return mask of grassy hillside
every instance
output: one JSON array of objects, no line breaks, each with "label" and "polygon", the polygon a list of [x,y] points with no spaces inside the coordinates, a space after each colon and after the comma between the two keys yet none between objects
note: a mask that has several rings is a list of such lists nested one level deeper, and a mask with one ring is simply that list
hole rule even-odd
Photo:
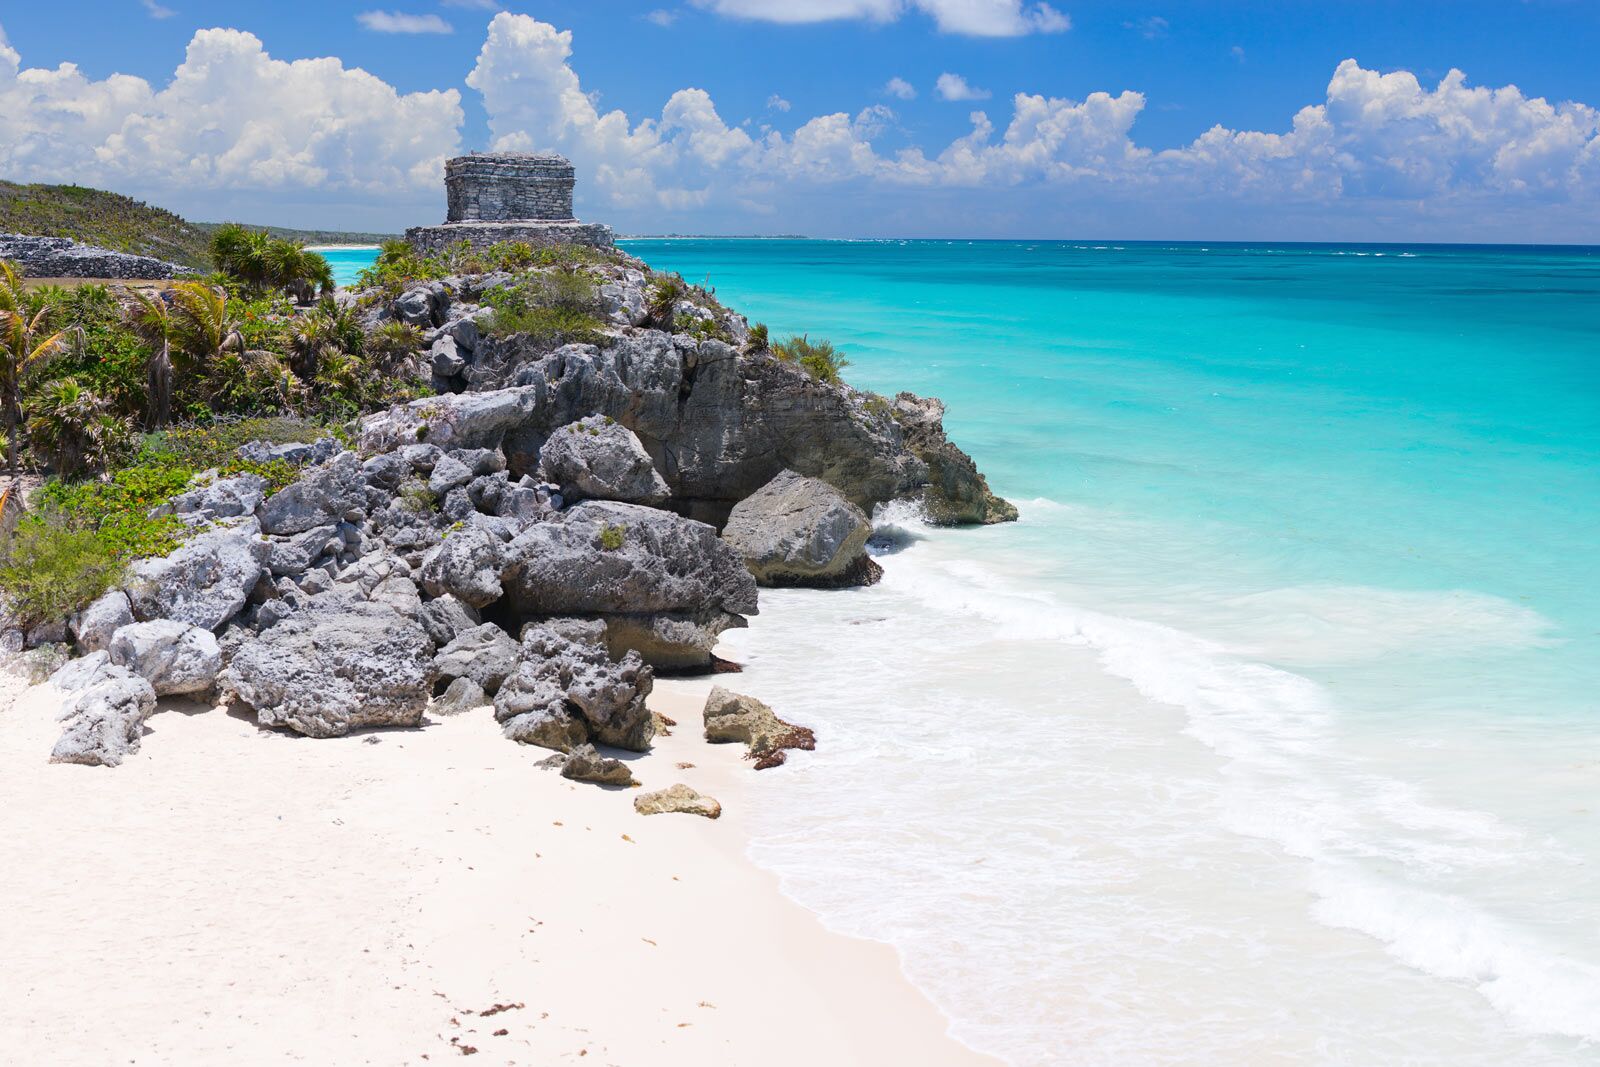
[{"label": "grassy hillside", "polygon": [[207,249],[210,234],[177,215],[118,194],[78,186],[22,185],[0,181],[0,231],[43,236],[66,237],[113,250],[149,256],[203,269],[210,267]]},{"label": "grassy hillside", "polygon": [[[208,250],[211,234],[220,223],[191,223],[176,214],[115,193],[69,185],[21,185],[0,180],[0,231],[42,236],[65,237],[112,250],[150,256],[205,270],[212,266]],[[308,244],[377,244],[394,235],[297,230],[274,227],[251,227],[268,231],[271,235]]]}]

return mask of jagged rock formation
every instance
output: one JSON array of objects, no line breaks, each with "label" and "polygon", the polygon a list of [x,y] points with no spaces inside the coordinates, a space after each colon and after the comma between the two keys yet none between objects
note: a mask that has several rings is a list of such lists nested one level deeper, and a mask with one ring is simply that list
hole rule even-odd
[{"label": "jagged rock formation", "polygon": [[407,229],[406,239],[420,253],[439,251],[463,241],[480,249],[500,242],[519,241],[535,245],[571,243],[610,248],[614,239],[608,226],[578,222],[573,216],[574,169],[569,161],[555,153],[496,153],[459,156],[446,162],[447,220],[443,225]]},{"label": "jagged rock formation", "polygon": [[198,274],[193,269],[154,258],[119,252],[80,243],[69,238],[41,237],[0,232],[0,258],[17,263],[32,278],[99,278],[119,280],[154,280],[179,278]]},{"label": "jagged rock formation", "polygon": [[948,440],[943,429],[944,404],[935,398],[920,398],[908,391],[896,395],[893,412],[904,431],[905,444],[926,464],[928,480],[920,495],[931,521],[940,525],[992,524],[1017,520],[1018,513],[1014,505],[994,495],[971,457]]},{"label": "jagged rock formation", "polygon": [[882,576],[882,568],[865,554],[872,527],[868,516],[825,482],[786,470],[734,507],[721,536],[738,552],[759,585],[833,587],[873,584]]},{"label": "jagged rock formation", "polygon": [[755,768],[759,770],[782,765],[786,760],[786,750],[813,750],[816,744],[811,729],[781,721],[768,705],[752,697],[735,693],[716,685],[709,694],[702,713],[705,739],[714,743],[744,743],[747,749],[746,757],[755,761]]}]

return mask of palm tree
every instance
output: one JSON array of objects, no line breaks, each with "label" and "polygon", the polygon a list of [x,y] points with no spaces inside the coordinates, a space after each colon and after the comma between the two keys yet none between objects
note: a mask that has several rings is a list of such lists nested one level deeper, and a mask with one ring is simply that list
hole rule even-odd
[{"label": "palm tree", "polygon": [[245,344],[234,309],[230,307],[226,292],[219,287],[210,286],[202,282],[191,281],[176,283],[171,290],[174,318],[173,335],[178,342],[178,349],[192,364],[194,370],[201,374],[218,358],[227,352],[244,353]]},{"label": "palm tree", "polygon": [[134,303],[128,313],[129,325],[151,349],[147,363],[147,379],[149,414],[148,424],[151,429],[163,429],[169,421],[173,396],[173,372],[171,349],[176,327],[169,305],[162,297],[135,290],[133,294]]},{"label": "palm tree", "polygon": [[22,422],[21,391],[23,375],[31,368],[43,365],[57,352],[65,337],[65,330],[46,335],[45,324],[50,308],[42,307],[30,315],[21,272],[10,261],[0,260],[0,407],[3,411],[8,470],[13,476],[17,472],[19,447],[18,437]]},{"label": "palm tree", "polygon": [[270,280],[272,267],[272,238],[263,231],[254,231],[233,222],[218,228],[212,236],[211,255],[217,269],[239,279],[252,289],[258,291],[264,288]]},{"label": "palm tree", "polygon": [[325,297],[316,309],[297,318],[291,342],[294,350],[294,371],[303,381],[310,382],[317,378],[322,364],[330,357],[360,353],[365,340],[364,333],[353,308],[340,307],[331,297]]},{"label": "palm tree", "polygon": [[27,426],[31,447],[48,453],[56,473],[61,476],[76,474],[86,467],[104,468],[116,448],[126,437],[127,426],[111,412],[109,403],[71,376],[47,382],[32,393],[28,406],[30,415]]}]

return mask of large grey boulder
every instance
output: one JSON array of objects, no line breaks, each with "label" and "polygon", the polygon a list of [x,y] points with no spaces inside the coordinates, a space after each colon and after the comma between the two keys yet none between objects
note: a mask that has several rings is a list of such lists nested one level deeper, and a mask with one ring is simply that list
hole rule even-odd
[{"label": "large grey boulder", "polygon": [[491,623],[486,623],[461,634],[440,650],[435,659],[435,669],[440,680],[470,679],[482,688],[485,693],[493,695],[515,667],[521,651],[519,643],[499,627]]},{"label": "large grey boulder", "polygon": [[50,762],[118,766],[126,756],[139,750],[144,722],[155,709],[156,693],[149,682],[126,668],[112,663],[108,652],[101,651],[63,665],[49,680],[64,696],[58,719],[64,723],[64,732],[52,750]]},{"label": "large grey boulder", "polygon": [[304,607],[239,648],[222,680],[243,703],[255,710],[262,726],[285,726],[309,737],[336,737],[362,726],[413,726],[419,724],[433,691],[432,647],[422,626],[385,604],[361,600],[353,591],[343,590],[313,596]]},{"label": "large grey boulder", "polygon": [[808,586],[831,587],[872,584],[881,576],[881,568],[865,554],[872,527],[869,517],[825,482],[786,470],[734,507],[721,535],[739,554],[759,584],[767,586]]},{"label": "large grey boulder", "polygon": [[434,645],[440,648],[446,647],[463,633],[478,626],[482,622],[477,612],[455,597],[447,594],[424,602],[421,622]]},{"label": "large grey boulder", "polygon": [[260,577],[266,544],[260,540],[260,525],[252,518],[221,523],[195,536],[164,557],[136,561],[132,566],[126,588],[133,614],[137,620],[170,619],[215,631],[244,608],[250,593]]},{"label": "large grey boulder", "polygon": [[455,715],[490,704],[490,699],[481,686],[468,677],[457,677],[446,689],[444,693],[434,699],[429,707],[434,715]]},{"label": "large grey boulder", "polygon": [[745,623],[743,616],[757,613],[757,585],[739,557],[709,525],[638,505],[593,501],[577,505],[549,520],[531,525],[504,547],[506,564],[503,576],[506,603],[524,619],[564,616],[598,617],[609,623],[607,639],[614,653],[637,650],[653,665],[674,667],[707,665],[716,633]]},{"label": "large grey boulder", "polygon": [[298,479],[266,500],[260,509],[261,529],[269,535],[289,535],[302,533],[318,527],[343,521],[360,521],[366,517],[367,485],[360,459],[353,452],[342,452],[323,465],[309,469]]},{"label": "large grey boulder", "polygon": [[665,503],[671,492],[636,435],[610,417],[594,415],[564,426],[551,435],[540,450],[539,474],[543,480],[558,485],[565,501],[572,503],[588,499],[621,501],[655,507]]},{"label": "large grey boulder", "polygon": [[920,493],[930,522],[942,525],[994,524],[1016,520],[1019,516],[1015,506],[992,493],[985,479],[970,456],[948,440],[942,425],[944,406],[939,400],[902,391],[895,399],[892,411],[902,428],[906,445],[927,467],[927,483]]},{"label": "large grey boulder", "polygon": [[223,667],[221,647],[212,631],[172,620],[157,620],[124,626],[115,633],[108,650],[112,662],[126,668],[150,682],[157,696],[209,692]]},{"label": "large grey boulder", "polygon": [[288,536],[268,536],[264,542],[263,562],[273,575],[294,577],[302,574],[321,558],[328,555],[337,555],[343,548],[343,540],[339,537],[337,524],[328,523]]},{"label": "large grey boulder", "polygon": [[209,519],[238,517],[254,514],[264,500],[268,482],[260,475],[245,473],[227,479],[213,480],[206,484],[201,484],[174,498],[171,503],[175,514],[182,515],[197,515]]},{"label": "large grey boulder", "polygon": [[542,400],[542,391],[536,388],[442,395],[415,400],[362,419],[361,448],[367,454],[385,452],[420,442],[440,447],[457,448],[497,448],[507,433],[532,419]]},{"label": "large grey boulder", "polygon": [[106,650],[109,646],[113,636],[120,628],[135,622],[128,596],[121,589],[105,593],[72,618],[70,628],[79,651],[84,654]]},{"label": "large grey boulder", "polygon": [[449,533],[438,549],[424,564],[421,575],[423,586],[431,596],[452,595],[471,607],[481,608],[499,599],[502,594],[502,574],[507,547],[499,538],[476,525],[469,525]]},{"label": "large grey boulder", "polygon": [[646,751],[656,728],[645,701],[653,686],[653,673],[634,652],[615,661],[601,642],[600,626],[568,620],[526,626],[522,636],[520,658],[495,698],[495,713],[509,737],[520,741],[565,751],[586,738],[634,751]]},{"label": "large grey boulder", "polygon": [[325,437],[312,442],[273,443],[259,440],[246,443],[237,450],[238,457],[247,461],[261,464],[281,462],[297,467],[325,462],[337,454],[342,448],[334,437]]}]

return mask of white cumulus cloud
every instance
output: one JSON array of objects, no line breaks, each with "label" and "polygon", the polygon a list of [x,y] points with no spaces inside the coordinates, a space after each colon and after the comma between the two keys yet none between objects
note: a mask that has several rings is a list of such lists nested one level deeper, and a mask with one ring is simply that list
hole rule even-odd
[{"label": "white cumulus cloud", "polygon": [[971,101],[987,99],[992,95],[989,91],[971,86],[962,75],[947,72],[941,74],[936,81],[936,91],[941,98],[947,101]]},{"label": "white cumulus cloud", "polygon": [[864,20],[882,23],[895,21],[912,10],[931,17],[941,32],[975,36],[1005,37],[1037,33],[1062,33],[1071,28],[1070,18],[1048,3],[1019,0],[694,0],[697,6],[734,17],[794,24],[839,20]]},{"label": "white cumulus cloud", "polygon": [[771,110],[776,110],[782,112],[789,112],[792,107],[791,102],[777,94],[771,94],[766,101],[766,107]]},{"label": "white cumulus cloud", "polygon": [[171,81],[159,90],[141,78],[117,74],[95,81],[70,62],[53,69],[23,68],[15,51],[0,43],[0,151],[9,177],[38,181],[68,181],[143,192],[213,190],[351,190],[380,197],[437,185],[444,158],[456,151],[463,116],[456,90],[401,94],[383,80],[331,58],[286,62],[270,58],[255,35],[233,30],[197,31]]},{"label": "white cumulus cloud", "polygon": [[361,12],[355,18],[365,28],[374,32],[390,34],[449,34],[453,32],[453,26],[437,14],[414,14],[380,10]]},{"label": "white cumulus cloud", "polygon": [[916,98],[918,92],[910,83],[901,77],[895,76],[886,83],[883,89],[883,94],[902,100],[911,100]]}]

